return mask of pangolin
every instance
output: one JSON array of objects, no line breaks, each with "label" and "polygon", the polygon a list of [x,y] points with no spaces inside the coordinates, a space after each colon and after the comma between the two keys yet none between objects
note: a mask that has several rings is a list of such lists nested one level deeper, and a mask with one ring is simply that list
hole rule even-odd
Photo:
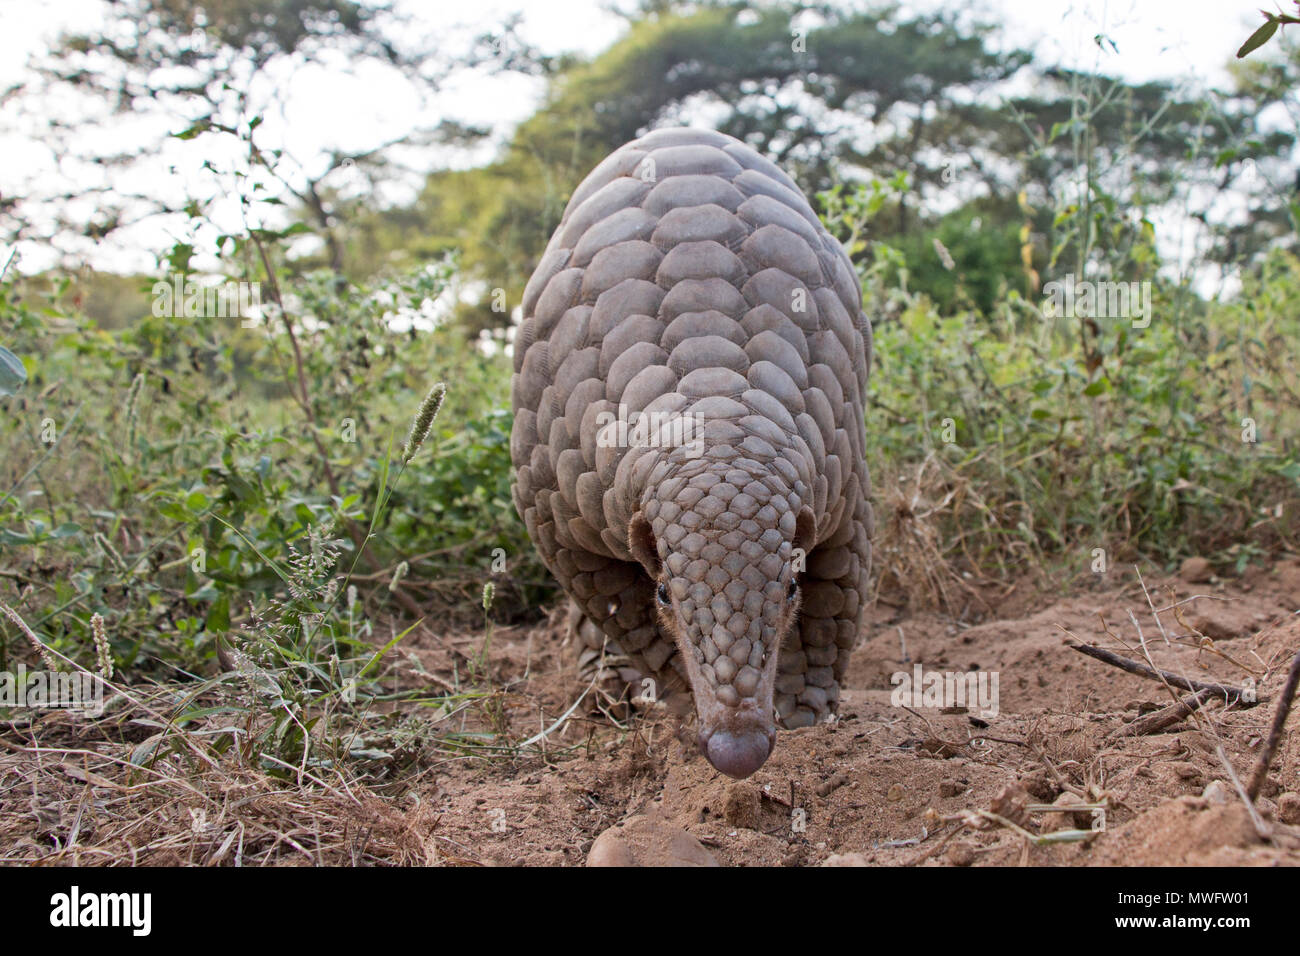
[{"label": "pangolin", "polygon": [[867,591],[873,518],[865,457],[864,405],[872,341],[853,267],[790,177],[750,147],[718,131],[665,127],[626,144],[604,159],[577,187],[524,292],[512,374],[514,501],[541,558],[571,598],[571,628],[592,651],[618,654],[663,695],[688,689],[694,696],[700,749],[713,766],[731,777],[746,778],[767,761],[778,727],[805,727],[836,711],[844,668],[859,632]]}]

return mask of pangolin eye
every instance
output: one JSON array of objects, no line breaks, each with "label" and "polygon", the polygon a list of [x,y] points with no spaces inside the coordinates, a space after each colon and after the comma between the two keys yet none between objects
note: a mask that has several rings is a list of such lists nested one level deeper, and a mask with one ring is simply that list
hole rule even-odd
[{"label": "pangolin eye", "polygon": [[660,582],[656,590],[656,598],[659,603],[664,606],[668,606],[670,602],[668,590],[665,583]]},{"label": "pangolin eye", "polygon": [[787,599],[792,600],[795,598],[798,592],[798,585],[796,580],[792,577],[787,589]]}]

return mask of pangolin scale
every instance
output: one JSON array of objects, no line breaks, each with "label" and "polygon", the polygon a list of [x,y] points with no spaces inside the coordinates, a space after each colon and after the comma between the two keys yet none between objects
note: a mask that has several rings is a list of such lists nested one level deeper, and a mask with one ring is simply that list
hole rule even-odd
[{"label": "pangolin scale", "polygon": [[716,768],[736,778],[760,768],[775,744],[776,726],[805,727],[835,711],[842,676],[859,630],[867,596],[872,522],[863,412],[872,336],[853,267],[788,175],[742,142],[709,129],[672,128],[653,131],[613,152],[578,185],[524,293],[512,375],[514,502],[541,557],[571,598],[571,627],[592,653],[617,654],[665,695],[690,687],[698,715],[700,749]]}]

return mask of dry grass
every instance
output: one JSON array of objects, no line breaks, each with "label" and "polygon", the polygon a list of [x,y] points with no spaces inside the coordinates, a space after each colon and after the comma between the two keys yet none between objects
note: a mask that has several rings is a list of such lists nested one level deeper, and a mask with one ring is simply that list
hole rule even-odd
[{"label": "dry grass", "polygon": [[109,739],[96,728],[43,719],[20,729],[11,725],[0,739],[0,791],[5,795],[0,812],[0,865],[113,865],[424,864],[455,856],[456,847],[438,843],[436,815],[427,807],[405,805],[376,795],[357,777],[304,775],[302,780],[281,780],[230,760],[205,764],[172,753],[142,767],[131,763],[132,744]]},{"label": "dry grass", "polygon": [[[183,728],[159,722],[191,689],[177,684],[116,695],[107,701],[104,715],[94,719],[65,710],[29,711],[0,725],[0,864],[9,865],[409,865],[458,860],[458,847],[437,835],[437,813],[412,797],[427,768],[427,753],[374,760],[314,761],[310,769],[285,765],[263,752],[250,762],[216,717]],[[257,714],[249,712],[247,726],[255,732]]]},{"label": "dry grass", "polygon": [[1039,567],[1038,557],[1027,544],[1008,540],[1004,528],[1015,528],[1020,513],[1029,513],[1029,508],[1003,505],[996,508],[984,500],[966,474],[978,459],[969,461],[960,469],[933,451],[918,464],[885,474],[877,485],[877,523],[873,541],[876,594],[891,604],[906,606],[915,611],[936,608],[960,618],[972,607],[983,613],[992,610],[983,589],[992,583],[982,569],[996,565],[1003,578],[1010,576],[1010,563],[1017,563],[1020,571]]},{"label": "dry grass", "polygon": [[500,720],[511,688],[463,653],[455,652],[458,664],[444,667],[451,680],[397,655],[387,663],[371,695],[351,706],[328,694],[295,694],[289,672],[257,669],[252,678],[241,669],[210,680],[125,686],[107,681],[103,713],[95,717],[69,709],[15,710],[0,725],[0,865],[424,865],[473,861],[454,840],[438,833],[437,786],[428,779],[435,768],[457,761],[497,761],[538,754]]}]

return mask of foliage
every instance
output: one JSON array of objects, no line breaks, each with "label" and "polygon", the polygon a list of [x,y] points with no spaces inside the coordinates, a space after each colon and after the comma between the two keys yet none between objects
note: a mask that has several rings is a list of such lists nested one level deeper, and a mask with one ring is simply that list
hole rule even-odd
[{"label": "foliage", "polygon": [[[476,168],[434,171],[413,207],[375,210],[359,219],[352,261],[371,266],[393,249],[405,257],[437,256],[454,247],[462,251],[461,267],[487,286],[479,301],[462,306],[460,319],[472,329],[500,327],[502,316],[489,309],[493,289],[505,290],[509,303],[517,303],[529,273],[559,219],[572,189],[604,156],[648,128],[704,113],[715,128],[740,138],[792,171],[807,188],[829,186],[833,167],[839,160],[884,174],[924,164],[915,131],[908,122],[891,122],[895,114],[936,113],[921,144],[929,150],[939,147],[928,131],[942,129],[955,137],[942,145],[951,153],[971,146],[950,116],[956,91],[977,92],[1011,75],[1029,60],[1025,51],[993,52],[986,48],[988,28],[965,29],[945,16],[902,17],[890,12],[850,12],[827,5],[814,5],[676,4],[630,24],[626,35],[595,58],[550,69],[545,102],[513,132],[497,160]],[[863,154],[852,146],[868,118],[888,133],[877,147]],[[797,31],[792,28],[792,17],[801,10],[813,18]]]},{"label": "foliage", "polygon": [[[970,308],[940,308],[929,295],[908,289],[909,252],[877,242],[863,274],[867,312],[877,317],[868,425],[870,470],[877,482],[882,584],[915,594],[921,581],[901,579],[900,567],[911,567],[899,538],[937,542],[930,564],[942,562],[968,574],[1004,574],[1047,566],[1080,573],[1092,567],[1095,549],[1106,551],[1107,561],[1149,559],[1168,565],[1187,555],[1203,554],[1238,572],[1252,559],[1278,547],[1295,549],[1300,531],[1300,451],[1291,438],[1300,424],[1300,371],[1290,344],[1300,335],[1294,296],[1300,293],[1300,257],[1276,250],[1234,303],[1204,303],[1185,286],[1154,280],[1150,314],[1055,314],[1047,298],[1002,290],[992,323]],[[857,237],[869,234],[872,218],[888,206],[892,185],[876,182],[852,195],[836,192],[821,196],[830,227]],[[1058,249],[1073,240],[1069,217],[1059,217]],[[1092,282],[1097,271],[1075,276],[1062,265],[1055,277]],[[923,536],[915,529],[921,517],[937,526]],[[946,600],[942,586],[927,589]]]},{"label": "foliage", "polygon": [[[1236,52],[1236,58],[1243,58],[1266,44],[1277,32],[1279,28],[1300,23],[1300,17],[1290,14],[1261,11],[1261,15],[1265,18],[1265,22],[1252,33]],[[1300,2],[1296,5],[1300,9]]]},{"label": "foliage", "polygon": [[[0,315],[16,332],[10,347],[24,359],[30,380],[0,422],[4,462],[0,506],[0,547],[5,565],[21,557],[24,570],[13,579],[36,588],[56,645],[63,651],[84,646],[87,621],[96,610],[110,620],[121,664],[153,666],[160,660],[190,670],[213,656],[215,641],[252,601],[266,601],[284,586],[275,568],[320,525],[335,523],[350,554],[367,540],[369,578],[386,585],[393,566],[405,559],[415,571],[406,587],[433,604],[455,600],[450,581],[481,589],[496,547],[506,550],[516,585],[498,584],[498,607],[508,614],[537,597],[538,567],[509,498],[509,457],[501,364],[445,328],[397,333],[389,322],[395,315],[417,315],[445,290],[449,266],[366,286],[341,288],[325,273],[295,283],[293,321],[302,362],[285,327],[243,328],[238,318],[143,316],[126,330],[108,334],[76,314],[31,311],[8,280],[0,289]],[[452,382],[441,420],[371,530],[360,524],[381,490],[414,409],[434,377]],[[386,590],[371,594],[372,611],[388,601]],[[308,399],[298,404],[300,382]]]},{"label": "foliage", "polygon": [[[911,184],[874,223],[874,234],[916,256],[910,283],[945,305],[962,301],[988,313],[1020,257],[1004,240],[1027,224],[1032,235],[1049,232],[1058,211],[1074,216],[1082,246],[1092,252],[1141,240],[1141,223],[1105,216],[1116,234],[1101,234],[1087,204],[1052,206],[1062,192],[1086,197],[1089,181],[1101,184],[1113,204],[1153,209],[1173,207],[1204,222],[1214,241],[1206,258],[1222,263],[1249,262],[1293,235],[1286,196],[1269,182],[1287,174],[1295,130],[1259,126],[1260,109],[1279,98],[1275,92],[1242,101],[1243,84],[1225,94],[1191,94],[1168,80],[1138,83],[1034,63],[1026,50],[997,50],[991,27],[944,15],[907,17],[895,9],[852,10],[821,4],[657,3],[608,49],[587,61],[537,63],[510,46],[500,54],[510,68],[546,77],[546,97],[537,111],[513,131],[495,160],[475,167],[435,170],[410,206],[369,210],[357,218],[346,258],[365,272],[391,255],[418,260],[458,249],[466,275],[480,281],[483,292],[460,306],[458,319],[472,330],[501,327],[503,316],[489,306],[500,289],[515,304],[575,185],[609,152],[651,127],[700,121],[743,140],[787,169],[808,192],[905,173]],[[1252,214],[1246,221],[1207,215],[1228,184],[1251,192]],[[962,293],[931,252],[936,237],[955,254],[964,275]],[[993,248],[962,248],[956,232],[977,218]],[[1043,271],[1047,249],[1035,249],[1033,268]],[[1081,246],[1071,243],[1056,252],[1073,260]],[[1010,93],[1029,82],[1032,94]],[[1026,216],[1022,193],[1035,210]]]}]

